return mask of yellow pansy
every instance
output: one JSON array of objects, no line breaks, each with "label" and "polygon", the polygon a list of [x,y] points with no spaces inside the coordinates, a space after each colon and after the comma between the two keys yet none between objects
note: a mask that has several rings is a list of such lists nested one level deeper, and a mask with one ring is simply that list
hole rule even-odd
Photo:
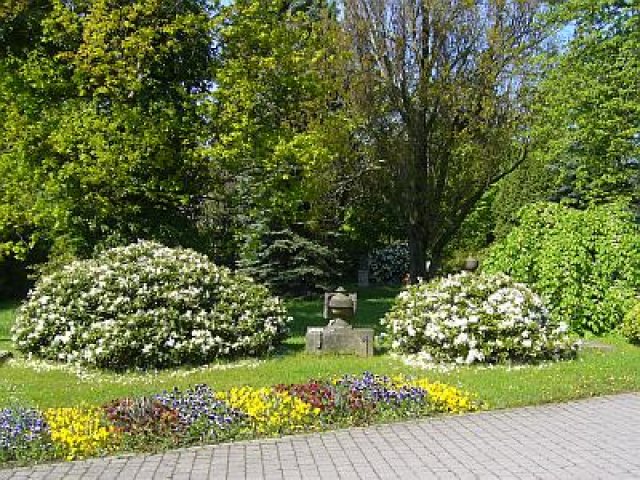
[{"label": "yellow pansy", "polygon": [[67,460],[72,460],[98,454],[108,450],[109,446],[113,445],[116,434],[114,428],[106,425],[101,410],[78,407],[69,407],[65,408],[51,408],[44,411],[44,416],[50,428],[52,441],[58,453]]}]

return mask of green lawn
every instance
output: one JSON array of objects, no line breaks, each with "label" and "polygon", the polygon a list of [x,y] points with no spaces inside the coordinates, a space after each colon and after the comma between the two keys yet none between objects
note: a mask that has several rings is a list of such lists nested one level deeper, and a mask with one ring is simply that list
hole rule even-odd
[{"label": "green lawn", "polygon": [[13,350],[13,346],[11,340],[11,334],[10,329],[13,321],[15,309],[18,304],[17,302],[1,301],[0,304],[0,350]]},{"label": "green lawn", "polygon": [[[54,368],[42,367],[21,360],[0,366],[0,406],[18,403],[42,407],[71,405],[81,403],[98,404],[120,396],[152,393],[177,386],[182,388],[204,382],[219,390],[243,384],[258,386],[305,381],[310,378],[368,371],[388,374],[401,372],[425,376],[460,386],[474,393],[493,408],[497,408],[558,401],[619,392],[640,390],[640,348],[629,345],[616,336],[610,336],[599,340],[612,346],[611,350],[584,349],[577,360],[522,368],[502,366],[494,368],[467,367],[444,373],[426,372],[407,367],[387,354],[380,353],[372,358],[361,358],[350,356],[312,356],[304,354],[304,333],[308,325],[323,325],[321,301],[291,301],[289,307],[294,319],[291,338],[287,341],[281,353],[266,360],[257,362],[250,360],[224,364],[209,369],[177,370],[158,373],[116,375],[65,367]],[[367,289],[360,293],[358,314],[355,325],[377,327],[379,319],[389,307],[397,289]],[[0,307],[0,349],[10,349],[9,332],[16,304],[2,303]]]}]

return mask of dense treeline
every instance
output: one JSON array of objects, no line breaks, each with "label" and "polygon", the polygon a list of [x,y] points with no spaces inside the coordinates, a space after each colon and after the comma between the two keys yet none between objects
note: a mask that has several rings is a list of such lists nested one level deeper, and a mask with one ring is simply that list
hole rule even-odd
[{"label": "dense treeline", "polygon": [[626,0],[573,0],[551,7],[538,0],[488,0],[477,2],[450,0],[347,0],[343,2],[266,0],[11,0],[0,5],[0,295],[21,295],[25,288],[27,266],[38,270],[142,238],[195,248],[220,263],[246,270],[286,293],[288,284],[297,295],[328,284],[327,274],[353,273],[360,258],[379,245],[408,240],[412,278],[434,274],[447,259],[478,252],[510,231],[522,206],[544,199],[581,209],[614,200],[638,208],[640,159],[640,14],[637,2]]}]

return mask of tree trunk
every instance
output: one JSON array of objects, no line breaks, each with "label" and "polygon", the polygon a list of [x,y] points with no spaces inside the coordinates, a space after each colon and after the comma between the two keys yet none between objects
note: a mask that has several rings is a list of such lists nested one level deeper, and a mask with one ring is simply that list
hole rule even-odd
[{"label": "tree trunk", "polygon": [[430,258],[429,267],[427,270],[427,274],[426,278],[431,279],[435,277],[440,269],[442,265],[443,253],[442,249],[432,248],[430,251]]},{"label": "tree trunk", "polygon": [[409,271],[411,283],[417,283],[419,279],[425,279],[427,274],[425,263],[425,249],[426,245],[424,233],[421,230],[418,225],[409,225],[408,237],[409,253]]}]

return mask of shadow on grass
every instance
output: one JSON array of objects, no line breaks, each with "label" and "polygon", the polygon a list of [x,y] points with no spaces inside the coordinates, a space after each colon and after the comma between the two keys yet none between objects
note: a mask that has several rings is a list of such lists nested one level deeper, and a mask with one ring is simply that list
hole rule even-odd
[{"label": "shadow on grass", "polygon": [[[306,345],[304,337],[298,336],[288,338],[279,348],[276,354],[278,356],[292,356],[305,353],[306,349]],[[388,347],[375,344],[374,347],[374,355],[384,355],[390,352],[389,351]],[[336,357],[352,357],[353,353],[346,353],[342,354],[333,352],[323,354],[323,356]],[[315,357],[315,354],[305,354],[311,357]]]},{"label": "shadow on grass", "polygon": [[15,311],[19,304],[18,301],[1,300],[0,303],[0,350],[8,350],[12,347],[11,336],[11,329],[15,315]]}]

